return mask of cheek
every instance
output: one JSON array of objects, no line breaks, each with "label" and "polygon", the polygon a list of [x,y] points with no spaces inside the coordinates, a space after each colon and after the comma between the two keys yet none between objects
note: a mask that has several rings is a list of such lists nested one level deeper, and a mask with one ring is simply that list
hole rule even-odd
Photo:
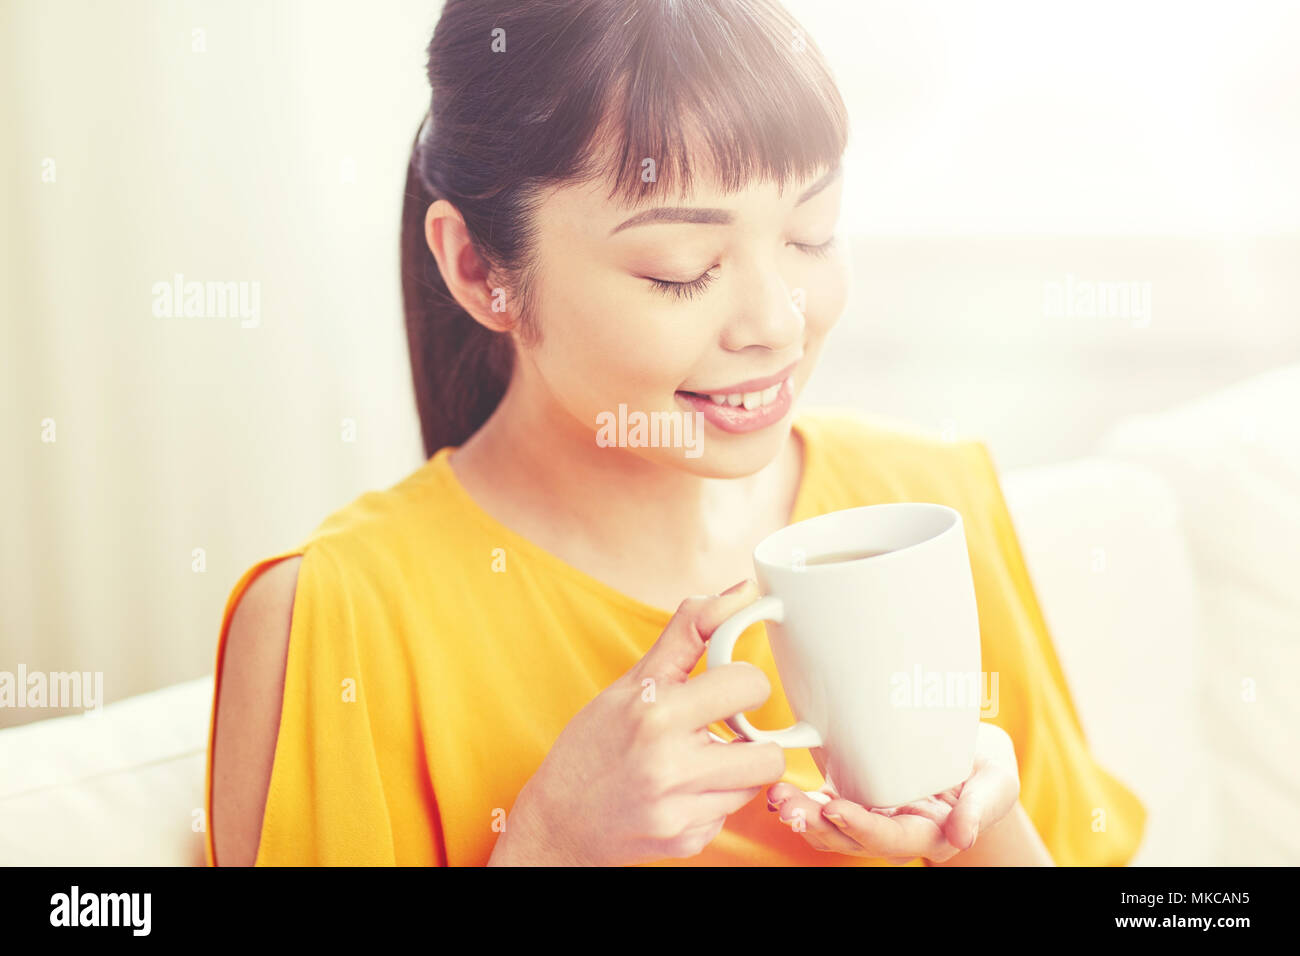
[{"label": "cheek", "polygon": [[658,304],[650,295],[621,277],[552,284],[552,293],[542,295],[537,307],[544,341],[533,357],[555,396],[578,417],[615,408],[621,402],[644,409],[668,407],[672,391],[686,379],[694,360],[704,346],[697,323],[688,324],[673,316],[670,308]]},{"label": "cheek", "polygon": [[842,252],[819,264],[807,281],[805,315],[807,335],[811,338],[819,338],[825,336],[839,320],[847,301],[849,279],[847,254]]}]

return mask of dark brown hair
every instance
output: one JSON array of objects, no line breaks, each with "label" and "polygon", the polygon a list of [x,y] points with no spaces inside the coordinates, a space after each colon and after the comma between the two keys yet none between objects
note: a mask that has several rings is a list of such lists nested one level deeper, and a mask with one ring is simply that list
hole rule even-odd
[{"label": "dark brown hair", "polygon": [[[447,199],[463,217],[474,248],[512,294],[519,338],[525,344],[541,340],[532,306],[532,212],[542,186],[563,182],[609,181],[610,197],[634,206],[666,191],[690,189],[693,174],[685,142],[702,143],[718,188],[729,193],[757,180],[772,180],[781,189],[791,178],[806,178],[839,159],[847,142],[847,114],[829,70],[814,44],[776,0],[447,0],[427,50],[431,106],[414,144],[407,175],[401,236],[402,282],[408,347],[426,455],[463,442],[486,421],[503,396],[513,368],[514,346],[508,333],[490,331],[469,316],[450,294],[425,240],[425,214],[434,199]],[[643,182],[644,159],[654,160],[654,182]]]}]

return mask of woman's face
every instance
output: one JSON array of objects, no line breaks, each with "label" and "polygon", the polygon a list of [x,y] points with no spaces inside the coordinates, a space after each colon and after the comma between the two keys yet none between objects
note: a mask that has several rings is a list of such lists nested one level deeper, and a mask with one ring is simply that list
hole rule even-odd
[{"label": "woman's face", "polygon": [[[725,195],[713,190],[711,178],[701,177],[693,194],[666,196],[633,208],[607,200],[607,185],[569,186],[549,189],[536,211],[537,260],[534,274],[534,315],[543,335],[540,345],[523,350],[525,390],[538,389],[590,430],[598,446],[614,441],[640,457],[709,477],[737,477],[757,471],[778,456],[790,432],[792,402],[807,382],[826,336],[843,310],[848,282],[845,244],[835,237],[843,178],[837,167],[788,186],[782,196],[770,182]],[[643,414],[644,432],[635,431],[638,412]]]}]

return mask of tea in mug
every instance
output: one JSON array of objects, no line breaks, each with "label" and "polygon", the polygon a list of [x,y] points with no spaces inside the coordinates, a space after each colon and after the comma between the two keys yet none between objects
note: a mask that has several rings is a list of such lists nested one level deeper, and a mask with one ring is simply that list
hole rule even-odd
[{"label": "tea in mug", "polygon": [[877,550],[852,550],[831,552],[806,558],[804,563],[806,566],[831,564],[862,559],[888,553],[888,549],[881,549]]}]

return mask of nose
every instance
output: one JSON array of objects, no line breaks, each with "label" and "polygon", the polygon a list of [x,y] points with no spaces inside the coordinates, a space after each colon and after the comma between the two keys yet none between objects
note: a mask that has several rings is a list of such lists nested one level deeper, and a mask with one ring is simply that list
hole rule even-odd
[{"label": "nose", "polygon": [[791,288],[772,261],[758,259],[745,266],[737,277],[737,287],[741,290],[732,306],[734,310],[722,334],[722,345],[726,350],[737,351],[750,347],[763,348],[776,352],[793,351],[803,340],[806,319],[802,307],[805,297],[801,290]]}]

